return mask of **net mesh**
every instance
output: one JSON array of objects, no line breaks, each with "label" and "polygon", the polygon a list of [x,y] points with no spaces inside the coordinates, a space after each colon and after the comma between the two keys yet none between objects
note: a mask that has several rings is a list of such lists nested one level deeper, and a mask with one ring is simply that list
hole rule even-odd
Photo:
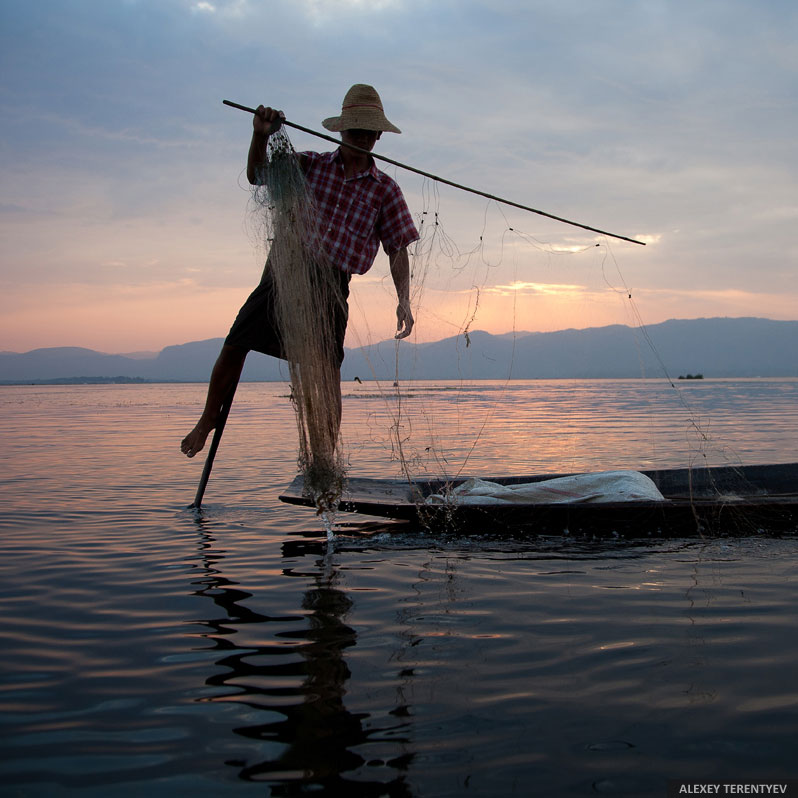
[{"label": "net mesh", "polygon": [[335,509],[341,493],[344,476],[339,434],[341,411],[340,370],[337,357],[336,318],[346,317],[346,300],[342,293],[340,274],[326,256],[319,240],[316,211],[296,154],[286,133],[281,129],[270,137],[264,167],[260,171],[260,184],[253,187],[252,198],[259,227],[259,238],[268,253],[266,268],[274,284],[275,318],[291,379],[291,397],[295,410],[299,441],[298,466],[304,477],[306,494],[311,495],[320,513]]},{"label": "net mesh", "polygon": [[[463,411],[471,420],[439,423],[425,411],[421,387],[415,385],[409,394],[404,386],[415,377],[413,364],[400,368],[400,342],[394,342],[396,370],[387,384],[375,373],[363,375],[372,380],[385,404],[385,413],[376,414],[385,424],[377,435],[385,441],[387,452],[409,483],[432,476],[451,483],[464,473],[478,444],[491,435],[497,403],[474,409],[468,390],[473,383],[467,364],[473,338],[484,318],[511,320],[512,336],[529,334],[517,331],[518,304],[524,296],[540,297],[538,308],[564,295],[581,319],[589,320],[600,293],[623,306],[621,312],[656,354],[636,305],[606,239],[580,234],[560,237],[558,244],[550,244],[519,228],[494,202],[475,212],[470,234],[450,230],[441,211],[442,199],[435,184],[425,181],[416,194],[422,208],[417,218],[421,238],[411,250],[412,302],[417,319],[426,326],[432,320],[458,340],[456,351]],[[341,388],[333,310],[347,313],[336,266],[325,255],[319,239],[315,204],[288,136],[283,129],[270,137],[262,184],[253,188],[254,216],[258,237],[268,252],[267,266],[275,285],[277,321],[289,370],[299,439],[298,463],[307,492],[322,514],[334,511],[342,494],[346,471],[340,436]],[[661,373],[648,375],[642,367],[640,376],[663,376],[684,405],[698,441],[691,447],[700,460],[713,445],[706,429],[686,403],[660,361]],[[517,377],[513,352],[496,377],[506,384]],[[356,329],[352,334],[361,348],[372,340]],[[559,458],[568,459],[569,448],[559,447]],[[530,283],[528,274],[536,272],[541,283]]]}]

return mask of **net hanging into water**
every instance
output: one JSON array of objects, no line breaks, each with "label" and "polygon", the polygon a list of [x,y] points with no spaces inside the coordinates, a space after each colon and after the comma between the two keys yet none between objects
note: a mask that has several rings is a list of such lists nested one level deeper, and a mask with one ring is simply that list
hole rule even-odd
[{"label": "net hanging into water", "polygon": [[339,449],[339,431],[341,411],[340,376],[336,350],[336,319],[346,315],[346,301],[342,294],[340,273],[327,257],[319,240],[316,211],[296,154],[283,129],[269,137],[266,160],[260,172],[260,183],[252,191],[260,238],[269,253],[265,268],[274,284],[275,320],[290,373],[292,401],[295,409],[299,440],[298,465],[305,478],[306,490],[314,500],[320,513],[334,509],[341,494],[344,474],[343,461]]},{"label": "net hanging into water", "polygon": [[[402,475],[411,482],[425,473],[453,481],[465,471],[477,444],[490,436],[491,425],[500,424],[496,403],[478,410],[484,414],[464,421],[474,411],[467,385],[473,381],[466,365],[474,334],[484,316],[511,320],[514,340],[519,312],[520,329],[529,328],[536,320],[521,313],[519,304],[526,288],[548,304],[564,293],[586,320],[601,291],[623,304],[629,322],[647,339],[644,325],[619,270],[615,281],[604,270],[610,248],[583,234],[562,237],[559,244],[550,245],[519,229],[489,202],[466,235],[473,243],[461,248],[444,227],[438,185],[425,181],[420,192],[419,240],[411,252],[413,271],[412,301],[416,314],[425,326],[434,319],[459,342],[452,358],[463,365],[458,388],[463,398],[462,422],[440,424],[421,406],[423,388],[414,388],[415,398],[403,390],[403,381],[415,378],[411,368],[400,375],[398,347],[395,372],[382,389],[377,373],[365,374],[385,404],[386,415],[373,414],[375,426],[358,430],[358,435],[384,440]],[[253,188],[254,218],[260,240],[268,252],[267,266],[275,287],[275,313],[289,370],[299,439],[298,463],[307,491],[322,514],[334,510],[343,491],[345,472],[339,431],[341,414],[341,384],[336,350],[335,309],[347,314],[337,267],[326,257],[317,228],[317,213],[297,156],[283,128],[269,138],[262,184]],[[689,408],[688,413],[699,439],[696,448],[702,458],[710,439]],[[565,471],[571,459],[578,465],[581,453],[570,443],[559,449]],[[503,370],[502,381],[518,379],[513,351]],[[574,256],[580,261],[583,279],[589,272],[596,285],[579,281]],[[523,473],[533,473],[534,463],[518,464]],[[554,263],[563,266],[568,266],[553,273]],[[540,283],[528,282],[535,272]],[[534,434],[535,445],[540,446],[540,434]],[[361,347],[374,341],[358,339]],[[527,455],[534,462],[534,448]],[[613,255],[609,261],[618,269]]]}]

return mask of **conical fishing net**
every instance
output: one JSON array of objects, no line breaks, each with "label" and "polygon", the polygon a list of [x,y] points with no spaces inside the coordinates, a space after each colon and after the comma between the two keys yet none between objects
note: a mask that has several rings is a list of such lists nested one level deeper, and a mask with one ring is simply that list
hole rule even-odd
[{"label": "conical fishing net", "polygon": [[[475,223],[452,235],[444,224],[437,184],[426,181],[409,199],[416,212],[421,239],[411,248],[413,308],[420,325],[449,330],[455,345],[449,358],[458,367],[454,385],[424,385],[423,380],[438,379],[418,373],[412,357],[412,341],[374,344],[357,295],[352,306],[357,316],[352,332],[361,352],[371,350],[373,359],[362,375],[374,388],[367,389],[385,405],[382,412],[376,410],[357,435],[385,443],[387,467],[392,461],[409,483],[431,476],[453,485],[466,473],[478,445],[494,448],[497,472],[513,466],[523,473],[535,473],[535,449],[515,455],[513,447],[524,435],[508,437],[502,413],[506,403],[498,399],[483,403],[476,368],[491,363],[491,378],[508,386],[513,380],[540,376],[537,371],[517,359],[515,343],[535,334],[524,330],[539,322],[539,312],[558,302],[584,323],[595,317],[598,327],[604,305],[618,303],[640,340],[657,354],[607,241],[582,233],[557,236],[553,245],[520,228],[494,202],[471,210]],[[275,286],[277,321],[289,370],[299,438],[298,463],[307,492],[321,514],[335,510],[343,491],[345,472],[339,433],[341,414],[341,381],[337,356],[334,308],[347,313],[338,269],[324,253],[317,227],[317,213],[297,156],[283,128],[269,138],[263,184],[253,188],[255,225],[268,254],[267,266]],[[553,427],[528,431],[537,446],[556,447],[563,472],[583,467],[583,451],[567,435],[568,424],[561,407]],[[499,319],[512,325],[509,359],[493,364],[491,351],[480,350],[480,324]],[[699,438],[692,447],[703,460],[710,442],[705,428],[676,391]],[[441,416],[443,403],[425,404],[425,396],[444,391],[457,398],[444,405],[452,410]],[[368,280],[361,278],[357,291],[365,293]],[[371,277],[371,291],[384,284]],[[387,375],[382,365],[396,363]],[[676,389],[660,362],[670,388]],[[394,291],[383,277],[386,293]]]},{"label": "conical fishing net", "polygon": [[320,246],[313,197],[307,187],[298,158],[285,131],[281,129],[270,137],[267,150],[267,161],[262,170],[263,184],[253,187],[260,237],[269,252],[266,266],[274,285],[276,321],[290,373],[292,395],[299,436],[298,465],[305,478],[305,488],[321,513],[334,509],[341,494],[344,472],[342,459],[339,453],[340,400],[340,372],[336,354],[335,318],[346,313],[346,300],[342,294],[340,274]]}]

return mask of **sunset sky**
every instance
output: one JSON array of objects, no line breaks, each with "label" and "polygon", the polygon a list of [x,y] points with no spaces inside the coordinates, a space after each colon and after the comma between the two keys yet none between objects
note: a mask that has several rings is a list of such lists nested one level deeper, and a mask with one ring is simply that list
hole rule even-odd
[{"label": "sunset sky", "polygon": [[[353,82],[371,83],[381,92],[387,115],[404,133],[384,135],[375,151],[449,179],[573,220],[647,242],[645,247],[609,239],[434,184],[395,167],[383,167],[402,184],[412,212],[429,227],[438,212],[437,238],[414,258],[417,340],[431,340],[468,328],[498,333],[715,316],[798,318],[798,136],[798,6],[790,0],[483,0],[34,0],[0,2],[2,138],[0,350],[22,352],[46,346],[83,346],[108,352],[134,352],[224,335],[262,268],[243,170],[252,123],[249,115],[223,106],[222,99],[281,107],[289,120],[321,131],[321,119],[338,113],[344,93]],[[353,284],[351,346],[392,336],[394,303],[383,255],[370,273]],[[295,148],[327,150],[329,143],[292,131]]]}]

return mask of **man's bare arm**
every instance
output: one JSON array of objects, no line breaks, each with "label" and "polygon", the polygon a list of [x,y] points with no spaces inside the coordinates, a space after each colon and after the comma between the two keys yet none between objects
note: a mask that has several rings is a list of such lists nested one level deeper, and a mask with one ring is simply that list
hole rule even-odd
[{"label": "man's bare arm", "polygon": [[410,283],[410,274],[409,259],[406,246],[389,256],[390,268],[398,299],[397,313],[397,332],[394,338],[401,339],[410,335],[414,325],[414,319],[411,311],[409,295]]}]

